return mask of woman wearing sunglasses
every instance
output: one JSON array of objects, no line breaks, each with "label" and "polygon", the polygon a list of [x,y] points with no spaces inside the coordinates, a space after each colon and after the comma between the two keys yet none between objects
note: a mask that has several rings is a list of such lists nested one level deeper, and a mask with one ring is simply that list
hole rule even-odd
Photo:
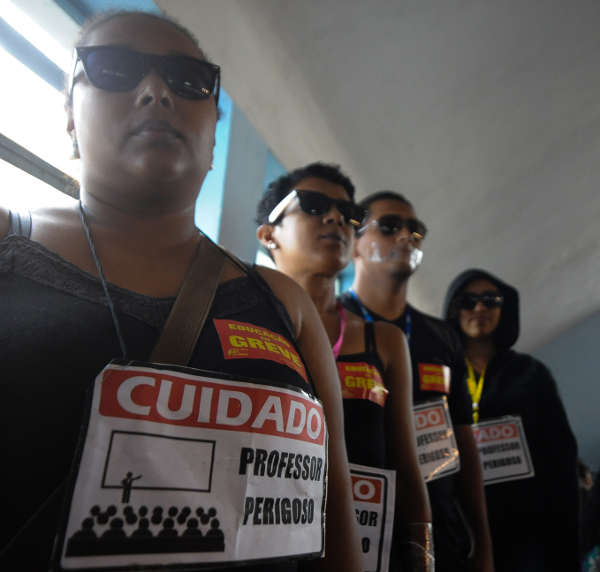
[{"label": "woman wearing sunglasses", "polygon": [[47,570],[55,537],[54,569],[98,569],[231,567],[258,570],[297,570],[302,559],[306,569],[361,570],[343,434],[342,407],[334,360],[325,348],[328,339],[309,296],[290,279],[269,269],[250,269],[211,243],[194,226],[194,202],[212,160],[219,90],[219,68],[207,60],[191,33],[163,16],[121,12],[101,16],[83,28],[68,94],[68,130],[82,164],[81,200],[65,208],[39,209],[30,215],[0,211],[0,379],[3,452],[0,568],[8,570]]},{"label": "woman wearing sunglasses", "polygon": [[496,572],[535,571],[574,571],[579,569],[578,550],[576,444],[554,381],[547,368],[529,355],[518,353],[511,349],[519,334],[519,300],[517,290],[486,271],[471,268],[460,274],[450,285],[445,300],[445,318],[463,338],[468,374],[467,380],[473,403],[473,419],[483,467],[488,515],[494,550]]},{"label": "woman wearing sunglasses", "polygon": [[372,467],[396,469],[395,534],[391,570],[396,569],[402,559],[404,570],[430,570],[432,565],[431,518],[426,490],[417,465],[414,432],[412,423],[409,361],[406,341],[400,329],[381,323],[366,323],[362,318],[344,310],[335,295],[335,277],[351,260],[354,233],[360,226],[365,212],[354,203],[354,185],[336,166],[314,163],[289,173],[272,182],[257,207],[258,239],[272,257],[277,268],[292,278],[306,289],[318,309],[338,364],[344,407],[346,445],[350,462]]}]

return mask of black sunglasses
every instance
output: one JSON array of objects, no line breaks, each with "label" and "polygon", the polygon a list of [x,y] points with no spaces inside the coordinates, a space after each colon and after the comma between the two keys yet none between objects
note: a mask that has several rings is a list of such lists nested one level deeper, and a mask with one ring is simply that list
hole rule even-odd
[{"label": "black sunglasses", "polygon": [[77,56],[75,61],[69,97],[72,97],[77,61],[81,61],[85,72],[91,84],[100,89],[117,92],[129,91],[135,88],[152,70],[156,71],[172,92],[181,97],[194,100],[203,100],[213,95],[218,105],[220,86],[220,69],[217,65],[192,57],[180,55],[159,55],[143,53],[121,46],[113,45],[104,46],[88,46],[75,48]]},{"label": "black sunglasses", "polygon": [[300,208],[307,214],[317,216],[321,216],[328,212],[334,206],[343,216],[345,223],[355,226],[360,226],[366,213],[364,209],[353,202],[348,200],[335,199],[317,191],[295,189],[283,198],[273,209],[269,215],[268,220],[269,224],[274,224],[280,220],[285,209],[290,205],[294,198],[298,197]]},{"label": "black sunglasses", "polygon": [[466,292],[461,295],[458,301],[460,309],[473,310],[478,302],[482,302],[485,307],[489,309],[498,307],[502,307],[504,299],[503,296],[495,292],[491,291],[492,292],[485,292],[481,294]]},{"label": "black sunglasses", "polygon": [[360,229],[359,228],[359,233],[364,233],[369,226],[377,226],[379,230],[383,235],[388,236],[396,234],[401,230],[406,227],[411,234],[417,239],[422,240],[428,231],[424,223],[415,218],[405,218],[398,215],[390,214],[381,216],[379,219],[374,219]]}]

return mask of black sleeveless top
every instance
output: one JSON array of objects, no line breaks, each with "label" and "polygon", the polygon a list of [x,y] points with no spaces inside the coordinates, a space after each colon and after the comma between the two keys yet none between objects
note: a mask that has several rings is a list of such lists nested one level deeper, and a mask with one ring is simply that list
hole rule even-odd
[{"label": "black sleeveless top", "polygon": [[349,461],[360,464],[381,468],[386,468],[385,437],[385,402],[386,392],[383,386],[383,366],[376,348],[374,326],[373,322],[365,322],[364,328],[365,350],[361,353],[341,355],[337,358],[338,371],[342,388],[344,414],[345,438]]},{"label": "black sleeveless top", "polygon": [[[3,515],[0,521],[0,563],[17,556],[22,569],[46,569],[62,499],[62,485],[69,471],[79,434],[82,411],[86,390],[99,372],[111,359],[121,357],[118,341],[100,281],[39,244],[29,240],[30,219],[12,214],[9,235],[0,242],[0,413],[4,461],[0,479]],[[293,325],[285,309],[256,270],[249,268],[246,275],[221,284],[190,363],[191,367],[272,381],[276,385],[293,385],[314,396],[314,389],[294,341]],[[109,284],[130,359],[147,361],[169,313],[175,298],[153,298]],[[250,338],[271,340],[271,346],[256,344],[252,358],[232,359],[227,357],[228,337],[221,334],[227,328],[234,332],[238,344],[248,343]],[[6,553],[2,553],[6,545],[35,513],[35,518]],[[296,570],[296,564],[277,566],[260,566],[261,570]]]}]

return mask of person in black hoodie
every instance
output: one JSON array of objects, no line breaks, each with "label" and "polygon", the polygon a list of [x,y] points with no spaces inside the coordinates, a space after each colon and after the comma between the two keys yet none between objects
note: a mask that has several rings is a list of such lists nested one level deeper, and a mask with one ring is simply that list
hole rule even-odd
[{"label": "person in black hoodie", "polygon": [[486,484],[485,490],[497,572],[574,571],[580,569],[578,554],[578,490],[576,470],[577,447],[552,375],[544,365],[529,355],[518,353],[511,349],[519,336],[519,299],[517,290],[486,271],[472,268],[460,274],[449,286],[444,305],[444,315],[447,321],[463,338],[475,423],[511,415],[520,417],[533,465],[534,475],[515,480]]}]

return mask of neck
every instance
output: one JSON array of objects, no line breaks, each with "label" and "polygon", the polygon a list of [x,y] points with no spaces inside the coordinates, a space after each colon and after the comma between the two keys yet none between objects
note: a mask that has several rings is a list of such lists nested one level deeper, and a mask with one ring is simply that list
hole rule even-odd
[{"label": "neck", "polygon": [[496,352],[495,345],[492,338],[489,337],[480,339],[466,338],[465,343],[465,355],[466,357],[477,371],[482,372]]},{"label": "neck", "polygon": [[138,246],[147,251],[151,249],[161,250],[168,249],[189,243],[193,239],[197,238],[198,231],[194,223],[194,204],[171,209],[154,209],[147,205],[139,205],[117,204],[103,201],[96,196],[81,189],[81,200],[90,223],[103,232],[117,237],[130,247]]},{"label": "neck", "polygon": [[337,303],[335,293],[335,276],[331,276],[319,273],[307,272],[299,272],[288,269],[278,263],[277,268],[292,278],[306,290],[321,315],[329,313],[337,312],[336,307]]},{"label": "neck", "polygon": [[405,311],[408,285],[408,277],[397,277],[388,275],[382,276],[375,276],[369,272],[361,269],[357,266],[357,270],[352,287],[363,304],[380,316],[391,321],[403,315]]}]

